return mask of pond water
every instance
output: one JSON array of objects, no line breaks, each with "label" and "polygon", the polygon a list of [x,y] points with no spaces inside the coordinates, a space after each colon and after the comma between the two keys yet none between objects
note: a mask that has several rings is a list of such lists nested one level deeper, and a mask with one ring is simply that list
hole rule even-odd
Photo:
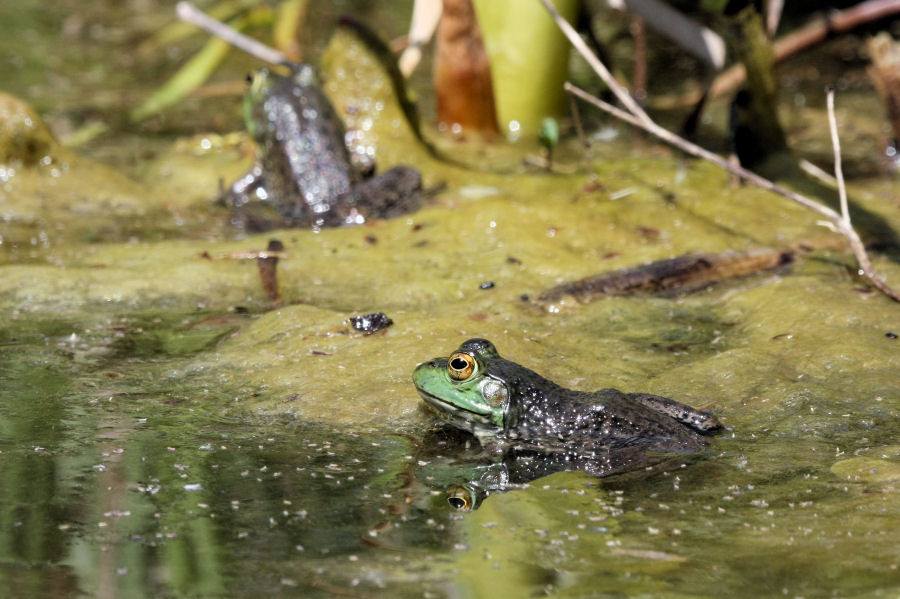
[{"label": "pond water", "polygon": [[[557,172],[518,165],[535,147],[498,148],[497,169],[469,169],[437,160],[404,129],[389,95],[373,129],[389,142],[378,148],[380,164],[413,161],[429,185],[447,185],[421,212],[353,228],[246,236],[229,229],[227,212],[213,204],[219,179],[231,180],[246,168],[253,148],[239,135],[239,95],[195,99],[139,126],[123,124],[124,113],[172,72],[165,60],[138,59],[133,73],[110,68],[104,56],[166,25],[172,6],[153,3],[62,3],[44,15],[27,2],[0,7],[0,21],[22,32],[0,37],[0,59],[14,66],[6,90],[30,101],[60,136],[105,113],[113,130],[82,147],[66,148],[44,139],[51,162],[4,172],[0,198],[0,583],[8,597],[301,597],[680,596],[895,597],[900,590],[900,308],[854,277],[852,257],[807,213],[763,192],[734,185],[708,165],[690,163],[610,123],[611,141],[595,140],[595,160],[586,166],[575,142],[561,149]],[[451,351],[475,335],[492,339],[505,356],[574,389],[610,387],[665,395],[715,412],[727,426],[703,455],[605,480],[565,471],[493,492],[510,472],[483,460],[472,439],[439,427],[423,408],[409,377],[416,364]],[[821,101],[797,99],[830,71],[841,74],[852,199],[863,233],[878,249],[874,265],[896,285],[900,259],[890,231],[900,228],[895,176],[880,167],[881,108],[853,61],[839,40],[812,75],[808,62],[792,69],[785,112],[792,143],[807,158],[828,156]],[[732,281],[690,295],[618,297],[548,313],[530,300],[563,281],[693,251],[812,245],[791,267]],[[386,94],[378,85],[341,74],[373,69],[360,45],[339,34],[315,42],[333,96],[352,106],[359,94]],[[286,246],[278,269],[283,304],[272,308],[250,256],[274,235]],[[395,321],[385,332],[367,336],[349,330],[348,317],[380,310]],[[392,36],[403,31],[403,22],[377,8],[366,14]],[[45,57],[35,47],[60,48],[60,30],[78,51]],[[470,163],[487,151],[464,144],[449,150]],[[220,77],[236,77],[252,63],[235,56]],[[197,38],[170,52],[185,57],[202,42]],[[475,503],[473,510],[456,510],[449,499]]]}]

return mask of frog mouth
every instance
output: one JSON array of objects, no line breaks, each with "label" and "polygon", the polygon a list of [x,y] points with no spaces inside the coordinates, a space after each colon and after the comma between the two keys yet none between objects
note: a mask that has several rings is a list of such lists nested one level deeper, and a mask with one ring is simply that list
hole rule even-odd
[{"label": "frog mouth", "polygon": [[470,422],[475,425],[484,426],[494,426],[488,415],[483,414],[464,409],[459,407],[421,389],[417,389],[424,401],[433,409],[437,411],[441,415],[445,417],[451,415],[456,418],[460,418]]}]

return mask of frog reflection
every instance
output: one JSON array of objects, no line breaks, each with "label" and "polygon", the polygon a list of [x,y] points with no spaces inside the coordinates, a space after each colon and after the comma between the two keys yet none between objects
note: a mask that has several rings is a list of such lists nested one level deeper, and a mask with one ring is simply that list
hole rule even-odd
[{"label": "frog reflection", "polygon": [[[528,487],[529,483],[557,472],[576,470],[588,471],[597,476],[617,475],[617,477],[640,478],[675,469],[703,455],[702,453],[637,455],[634,449],[611,450],[608,455],[609,472],[601,475],[592,463],[593,458],[571,459],[562,454],[537,451],[516,451],[501,455],[485,450],[471,433],[444,424],[426,434],[419,442],[416,457],[420,465],[416,470],[415,477],[418,483],[442,494],[451,509],[457,511],[471,511],[479,508],[485,499],[489,496]],[[638,462],[641,468],[633,471]]]}]

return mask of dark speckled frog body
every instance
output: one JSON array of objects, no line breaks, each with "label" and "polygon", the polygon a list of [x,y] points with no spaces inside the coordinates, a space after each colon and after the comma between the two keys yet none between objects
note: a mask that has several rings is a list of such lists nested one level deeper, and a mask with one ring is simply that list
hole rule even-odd
[{"label": "dark speckled frog body", "polygon": [[[437,358],[419,365],[413,375],[414,383],[425,402],[454,425],[474,433],[486,448],[498,453],[543,456],[543,469],[580,469],[600,477],[641,467],[648,463],[648,457],[695,453],[707,446],[706,435],[722,427],[714,416],[666,398],[642,393],[624,393],[614,389],[585,392],[566,389],[522,366],[501,357],[492,343],[484,339],[469,339],[448,358]],[[552,456],[552,464],[547,465],[546,456]]]},{"label": "dark speckled frog body", "polygon": [[236,211],[236,220],[248,228],[258,230],[282,226],[314,228],[362,223],[371,218],[389,218],[418,209],[420,200],[421,176],[412,167],[398,166],[376,177],[366,178],[353,163],[346,144],[343,123],[318,83],[313,68],[308,65],[297,65],[291,77],[285,77],[263,69],[254,75],[244,103],[244,115],[247,127],[259,147],[258,164],[231,186],[230,195]]}]

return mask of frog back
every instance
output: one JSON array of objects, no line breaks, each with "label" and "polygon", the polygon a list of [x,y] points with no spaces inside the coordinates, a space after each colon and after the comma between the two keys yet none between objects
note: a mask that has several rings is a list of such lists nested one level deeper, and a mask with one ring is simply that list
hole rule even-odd
[{"label": "frog back", "polygon": [[266,124],[256,137],[261,146],[261,163],[267,179],[267,185],[280,212],[288,219],[315,224],[316,219],[329,213],[336,199],[347,194],[360,179],[360,175],[351,162],[349,152],[345,144],[345,131],[341,120],[322,89],[313,81],[303,80],[299,74],[292,78],[279,78],[266,93],[262,107]]}]

